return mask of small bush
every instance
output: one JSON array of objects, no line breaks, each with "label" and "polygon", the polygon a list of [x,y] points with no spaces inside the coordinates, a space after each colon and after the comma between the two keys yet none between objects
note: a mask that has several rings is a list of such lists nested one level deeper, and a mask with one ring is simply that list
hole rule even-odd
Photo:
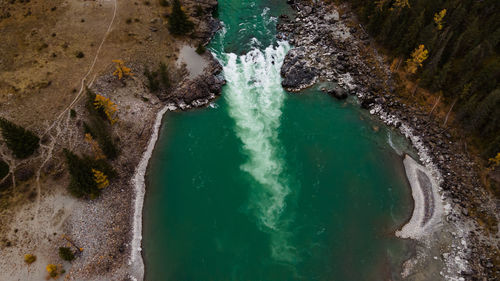
[{"label": "small bush", "polygon": [[132,23],[132,19],[131,18],[127,18],[129,19],[126,19],[126,24],[131,24]]},{"label": "small bush", "polygon": [[170,89],[170,80],[168,75],[166,63],[160,62],[159,69],[159,73],[160,79],[164,87],[168,89],[169,87]]},{"label": "small bush", "polygon": [[4,161],[0,159],[0,180],[4,178],[9,172],[9,165]]},{"label": "small bush", "polygon": [[160,7],[161,6],[165,7],[169,6],[169,2],[166,0],[159,0]]},{"label": "small bush", "polygon": [[78,51],[75,56],[78,58],[83,58],[84,57],[84,53],[82,51]]},{"label": "small bush", "polygon": [[19,126],[3,118],[0,118],[0,130],[8,148],[13,152],[14,156],[21,159],[26,158],[30,156],[38,149],[39,145],[39,139],[34,133]]},{"label": "small bush", "polygon": [[46,269],[49,275],[49,277],[54,278],[58,277],[59,273],[59,270],[57,265],[53,264],[48,264],[46,267]]},{"label": "small bush", "polygon": [[159,89],[160,88],[159,81],[157,78],[158,73],[156,72],[150,72],[148,68],[146,68],[144,72],[145,77],[148,79],[148,87],[151,92],[157,92]]},{"label": "small bush", "polygon": [[151,92],[157,92],[161,89],[166,89],[170,88],[171,84],[170,79],[168,73],[166,64],[160,61],[159,68],[157,71],[150,72],[148,68],[145,69],[144,74],[148,80],[148,87]]},{"label": "small bush", "polygon": [[190,21],[188,17],[182,9],[181,5],[179,0],[174,0],[173,3],[172,12],[169,17],[168,28],[171,34],[176,35],[183,35],[190,32],[194,29],[194,24]]},{"label": "small bush", "polygon": [[61,258],[62,259],[66,261],[71,261],[75,259],[74,253],[72,252],[70,248],[66,247],[59,247],[59,255]]},{"label": "small bush", "polygon": [[205,45],[204,47],[202,44],[199,44],[196,49],[195,51],[200,55],[204,54],[206,51]]},{"label": "small bush", "polygon": [[202,16],[204,13],[204,11],[202,7],[200,6],[202,5],[196,5],[195,10],[195,16],[198,17]]},{"label": "small bush", "polygon": [[70,116],[71,118],[75,118],[76,116],[76,111],[73,109],[71,109],[70,112]]},{"label": "small bush", "polygon": [[25,254],[24,256],[24,260],[27,264],[31,264],[36,261],[36,256],[32,254]]}]

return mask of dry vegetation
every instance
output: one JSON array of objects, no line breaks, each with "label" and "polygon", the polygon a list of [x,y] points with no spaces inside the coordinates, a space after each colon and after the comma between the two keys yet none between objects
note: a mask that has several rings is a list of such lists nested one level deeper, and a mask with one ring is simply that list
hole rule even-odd
[{"label": "dry vegetation", "polygon": [[[73,1],[61,0],[0,0],[0,33],[3,39],[0,45],[0,116],[32,131],[41,138],[40,148],[28,159],[16,159],[0,140],[0,159],[9,165],[9,175],[0,184],[0,280],[43,280],[47,274],[46,265],[63,263],[57,252],[58,247],[68,246],[68,241],[60,236],[65,234],[85,249],[71,265],[63,264],[68,278],[89,280],[98,275],[115,274],[123,262],[129,228],[129,214],[111,214],[104,212],[105,206],[120,204],[119,200],[128,201],[122,208],[130,207],[131,194],[122,194],[137,163],[148,140],[150,127],[162,103],[147,88],[143,74],[145,67],[156,68],[160,62],[174,67],[180,47],[186,43],[195,46],[199,44],[197,30],[191,37],[173,38],[167,28],[169,7],[164,7],[160,1],[80,0]],[[95,148],[85,138],[83,124],[88,114],[85,107],[86,86],[116,103],[118,121],[113,126],[113,139],[120,147],[121,152],[116,160],[110,161],[119,173],[127,174],[105,189],[106,197],[93,201],[75,200],[66,189],[70,180],[64,161],[63,147],[81,154],[93,155]],[[124,75],[122,80],[112,75],[116,67],[112,60],[121,60],[136,76]],[[196,1],[186,1],[182,2],[197,28],[200,22],[194,17]],[[180,80],[185,73],[169,66],[169,75],[173,82]],[[85,226],[84,217],[93,215],[101,218],[97,225]],[[28,269],[23,257],[27,254],[37,256]],[[106,252],[110,247],[114,247],[114,251]]]}]

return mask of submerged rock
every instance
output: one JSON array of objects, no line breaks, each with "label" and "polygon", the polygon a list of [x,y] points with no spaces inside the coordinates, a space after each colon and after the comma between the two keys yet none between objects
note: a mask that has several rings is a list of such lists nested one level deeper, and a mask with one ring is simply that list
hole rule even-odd
[{"label": "submerged rock", "polygon": [[348,95],[347,91],[338,85],[334,85],[331,89],[328,90],[328,94],[329,94],[334,97],[340,100],[346,99],[348,96]]}]

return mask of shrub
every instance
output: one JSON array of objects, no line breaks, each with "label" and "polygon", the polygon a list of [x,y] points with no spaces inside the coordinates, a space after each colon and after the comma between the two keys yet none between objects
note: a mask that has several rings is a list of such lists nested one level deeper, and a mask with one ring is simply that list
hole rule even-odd
[{"label": "shrub", "polygon": [[25,254],[24,256],[24,260],[27,264],[31,264],[36,261],[36,256],[32,254]]},{"label": "shrub", "polygon": [[84,57],[84,53],[82,51],[78,51],[75,56],[78,58],[83,58]]},{"label": "shrub", "polygon": [[200,6],[202,5],[196,5],[195,8],[195,16],[198,17],[202,16],[204,13],[204,11],[202,7]]},{"label": "shrub", "polygon": [[160,62],[159,69],[159,73],[160,79],[164,87],[168,89],[169,87],[170,89],[170,80],[168,75],[166,63]]},{"label": "shrub", "polygon": [[0,180],[4,178],[9,172],[9,165],[4,161],[0,159]]},{"label": "shrub", "polygon": [[165,7],[169,6],[169,4],[167,0],[159,0],[160,7],[161,6]]},{"label": "shrub", "polygon": [[55,278],[59,275],[58,269],[57,265],[52,264],[48,264],[46,267],[46,269],[50,277]]},{"label": "shrub", "polygon": [[76,111],[73,109],[71,109],[70,112],[70,116],[71,118],[75,118],[76,116]]},{"label": "shrub", "polygon": [[39,146],[39,139],[34,133],[19,126],[3,118],[0,118],[0,128],[2,132],[2,135],[6,143],[8,148],[12,151],[15,157],[20,158],[26,158],[32,155]]},{"label": "shrub", "polygon": [[200,55],[204,54],[206,51],[205,45],[204,47],[202,44],[199,44],[196,49],[195,51]]},{"label": "shrub", "polygon": [[158,73],[156,72],[150,72],[148,68],[146,68],[144,72],[145,77],[148,79],[148,87],[151,92],[157,92],[159,89],[160,88],[159,81],[157,78]]},{"label": "shrub", "polygon": [[72,252],[70,248],[66,247],[59,247],[59,255],[61,258],[62,259],[66,261],[71,261],[75,259],[74,253]]},{"label": "shrub", "polygon": [[148,87],[150,91],[154,93],[159,91],[161,88],[166,89],[170,88],[171,84],[170,79],[168,75],[166,63],[160,62],[158,71],[156,71],[150,72],[148,68],[145,69],[144,74],[148,80]]},{"label": "shrub", "polygon": [[171,34],[176,35],[183,35],[193,30],[194,26],[193,22],[190,21],[184,11],[183,11],[179,0],[174,0],[173,3],[172,12],[169,18],[168,28]]}]

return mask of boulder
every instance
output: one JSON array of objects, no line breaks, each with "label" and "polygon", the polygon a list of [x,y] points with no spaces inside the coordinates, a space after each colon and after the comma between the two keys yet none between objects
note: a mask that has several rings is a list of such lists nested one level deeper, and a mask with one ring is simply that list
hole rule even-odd
[{"label": "boulder", "polygon": [[317,71],[315,68],[307,67],[302,64],[296,64],[298,65],[293,65],[285,71],[282,71],[283,80],[282,85],[284,88],[292,91],[301,89],[309,86],[314,83],[317,75]]},{"label": "boulder", "polygon": [[348,96],[348,95],[347,91],[338,85],[334,85],[331,89],[328,90],[328,94],[329,94],[334,97],[340,100],[346,99]]},{"label": "boulder", "polygon": [[291,50],[286,56],[283,63],[281,70],[281,76],[283,77],[282,86],[286,89],[290,91],[296,91],[312,85],[315,81],[318,74],[318,70],[316,68],[307,66],[302,60],[304,57],[303,52],[304,52],[303,48],[297,48]]}]

